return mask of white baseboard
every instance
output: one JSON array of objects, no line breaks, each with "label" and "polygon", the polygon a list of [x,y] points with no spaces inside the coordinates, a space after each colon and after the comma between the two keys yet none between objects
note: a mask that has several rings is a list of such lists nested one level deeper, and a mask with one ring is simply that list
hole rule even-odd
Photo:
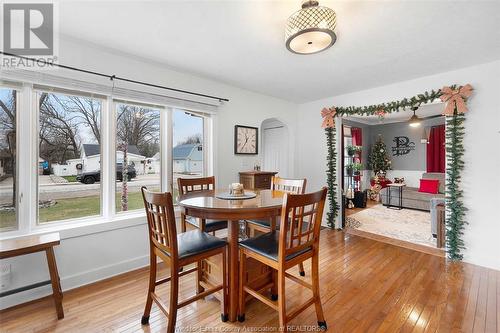
[{"label": "white baseboard", "polygon": [[[149,263],[149,255],[133,258],[128,260],[86,271],[66,277],[61,277],[61,283],[63,292],[124,273],[147,266]],[[27,302],[47,296],[52,294],[52,290],[50,285],[40,287],[15,294],[7,296],[2,298],[0,304],[0,309],[3,309]]]}]

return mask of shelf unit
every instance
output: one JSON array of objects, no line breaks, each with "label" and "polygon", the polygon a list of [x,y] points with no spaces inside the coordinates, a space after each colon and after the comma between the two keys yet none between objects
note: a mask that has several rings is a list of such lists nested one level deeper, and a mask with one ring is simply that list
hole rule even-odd
[{"label": "shelf unit", "polygon": [[344,177],[344,188],[346,191],[349,187],[353,188],[356,192],[361,190],[361,182],[362,172],[359,173],[359,175],[354,175],[354,170],[352,170],[351,174],[348,173],[347,168],[348,165],[356,162],[356,157],[359,160],[357,153],[355,155],[351,156],[346,153],[344,155],[344,173],[343,171]]}]

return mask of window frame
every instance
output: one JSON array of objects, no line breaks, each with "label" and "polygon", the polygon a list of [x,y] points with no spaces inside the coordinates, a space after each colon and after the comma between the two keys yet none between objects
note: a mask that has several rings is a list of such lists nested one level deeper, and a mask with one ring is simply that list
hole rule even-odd
[{"label": "window frame", "polygon": [[55,94],[67,96],[88,97],[100,101],[101,105],[100,120],[100,126],[99,130],[101,134],[101,141],[102,143],[103,129],[103,116],[104,112],[107,112],[106,107],[106,99],[101,96],[88,96],[89,94],[80,93],[69,90],[57,88],[44,87],[42,88],[33,88],[32,93],[34,101],[36,122],[36,136],[37,140],[36,145],[36,165],[37,169],[36,176],[36,189],[35,222],[37,227],[45,226],[51,224],[58,224],[62,225],[67,224],[76,223],[103,217],[103,203],[104,199],[103,188],[103,160],[103,144],[101,143],[99,148],[100,150],[100,165],[101,179],[99,183],[99,214],[82,217],[40,222],[39,213],[39,191],[40,187],[38,169],[38,159],[40,154],[39,147],[40,115],[40,107],[39,98],[41,93]]},{"label": "window frame", "polygon": [[[208,170],[213,170],[213,168],[208,164],[211,163],[211,159],[209,159],[208,154],[209,149],[205,149],[205,141],[208,145],[211,140],[211,134],[212,120],[210,116],[206,114],[199,112],[178,108],[171,108],[171,116],[172,118],[175,111],[188,113],[192,116],[201,118],[202,122],[202,154],[203,158],[202,163],[203,163],[201,177],[205,177],[212,173]],[[169,149],[171,156],[170,162],[168,163],[170,167],[169,174],[171,180],[170,185],[172,195],[175,192],[174,189],[177,184],[173,183],[174,177],[174,170],[173,149],[174,148],[173,141],[174,129],[173,125],[174,125],[172,120],[170,124],[171,136],[171,141]],[[174,198],[174,208],[179,210],[178,205],[177,200],[178,199]]]},{"label": "window frame", "polygon": [[[5,239],[28,235],[59,231],[62,238],[68,238],[142,225],[146,223],[144,218],[145,214],[141,209],[118,213],[115,210],[115,195],[116,175],[115,171],[116,153],[115,149],[116,127],[115,107],[116,102],[110,94],[91,94],[83,92],[79,95],[88,96],[101,100],[101,172],[100,195],[100,215],[39,223],[38,218],[38,170],[39,116],[38,93],[42,90],[38,86],[31,83],[21,82],[18,88],[5,85],[0,81],[1,88],[15,89],[17,93],[16,132],[17,207],[16,216],[17,228],[9,230],[0,230],[0,239]],[[162,191],[173,191],[173,161],[172,157],[173,139],[173,124],[172,117],[174,109],[181,110],[195,114],[203,118],[203,138],[204,142],[203,153],[203,175],[213,174],[215,159],[214,138],[213,134],[216,120],[216,115],[161,104],[138,101],[131,98],[126,101],[161,106],[160,113],[160,187]],[[48,93],[58,93],[69,95],[73,92],[78,96],[78,91],[55,87],[51,90],[42,89]],[[176,205],[175,210],[179,214],[179,209]]]},{"label": "window frame", "polygon": [[[111,174],[109,178],[113,188],[113,192],[111,200],[112,202],[112,209],[110,210],[113,216],[126,216],[133,215],[142,210],[138,209],[116,212],[116,205],[116,168],[117,140],[117,122],[116,118],[117,112],[117,108],[119,104],[126,104],[151,108],[153,110],[159,111],[160,115],[160,126],[159,130],[160,142],[160,170],[162,170],[163,165],[162,152],[162,147],[169,141],[164,139],[173,132],[167,126],[166,131],[162,129],[167,121],[167,117],[166,113],[169,113],[170,108],[164,106],[133,100],[113,99],[111,112],[110,112],[112,120],[110,131],[112,146],[112,152],[108,157],[108,161],[110,165]],[[167,174],[166,176],[160,171],[160,181],[159,183],[161,191],[166,191],[163,185],[163,178],[169,178]]]},{"label": "window frame", "polygon": [[[16,203],[15,218],[15,225],[11,227],[0,228],[0,233],[6,233],[15,232],[20,229],[20,198],[20,192],[19,183],[20,157],[21,151],[20,146],[20,132],[19,134],[20,125],[19,112],[21,103],[20,102],[21,93],[22,87],[17,87],[4,84],[0,83],[0,89],[4,89],[9,90],[16,91],[16,97],[15,101],[16,107],[15,122],[14,127],[15,125],[16,146],[15,165],[14,164],[16,178],[13,181],[13,189],[16,188],[16,195],[14,199]],[[4,166],[2,160],[2,167]]]}]

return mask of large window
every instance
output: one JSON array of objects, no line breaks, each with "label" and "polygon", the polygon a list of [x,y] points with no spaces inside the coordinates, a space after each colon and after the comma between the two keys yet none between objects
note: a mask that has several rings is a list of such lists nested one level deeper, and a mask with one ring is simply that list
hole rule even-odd
[{"label": "large window", "polygon": [[177,178],[194,178],[203,176],[205,167],[204,162],[204,139],[204,118],[183,110],[173,109],[173,151],[172,156],[173,186],[174,194],[173,192],[174,201],[177,201],[178,195],[178,191]]},{"label": "large window", "polygon": [[17,186],[16,167],[16,126],[17,90],[0,88],[0,230],[7,230],[17,228],[16,209],[16,190]]},{"label": "large window", "polygon": [[[45,78],[33,77],[36,84],[10,78],[0,80],[0,170],[0,231],[3,237],[15,236],[57,228],[59,223],[63,224],[62,228],[69,228],[73,224],[85,232],[89,230],[85,224],[90,225],[101,222],[126,223],[141,223],[145,221],[138,215],[145,212],[140,187],[144,186],[153,191],[171,191],[176,202],[178,198],[177,179],[201,177],[211,174],[211,151],[212,120],[209,114],[169,106],[175,101],[164,96],[126,89],[116,90],[112,97],[107,87],[74,81],[65,89],[66,80],[60,80],[50,75]],[[213,108],[204,104],[193,104],[194,108],[212,113]],[[54,87],[46,82],[55,82]]]},{"label": "large window", "polygon": [[99,215],[101,211],[101,188],[100,184],[101,176],[101,117],[102,101],[94,98],[43,92],[38,92],[39,114],[38,175],[38,219],[40,223]]},{"label": "large window", "polygon": [[115,207],[117,212],[143,209],[143,201],[141,191],[142,185],[153,191],[159,191],[161,182],[160,175],[161,158],[160,149],[161,142],[160,135],[160,110],[150,107],[132,104],[116,103],[116,110],[116,186]]}]

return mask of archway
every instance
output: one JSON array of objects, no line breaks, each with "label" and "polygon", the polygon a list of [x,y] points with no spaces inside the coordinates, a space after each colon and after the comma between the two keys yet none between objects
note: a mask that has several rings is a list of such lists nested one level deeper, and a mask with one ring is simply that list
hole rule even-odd
[{"label": "archway", "polygon": [[262,169],[266,171],[277,171],[280,176],[285,177],[290,177],[289,154],[289,130],[287,125],[281,121],[275,118],[270,118],[263,121],[261,125],[262,141]]}]

